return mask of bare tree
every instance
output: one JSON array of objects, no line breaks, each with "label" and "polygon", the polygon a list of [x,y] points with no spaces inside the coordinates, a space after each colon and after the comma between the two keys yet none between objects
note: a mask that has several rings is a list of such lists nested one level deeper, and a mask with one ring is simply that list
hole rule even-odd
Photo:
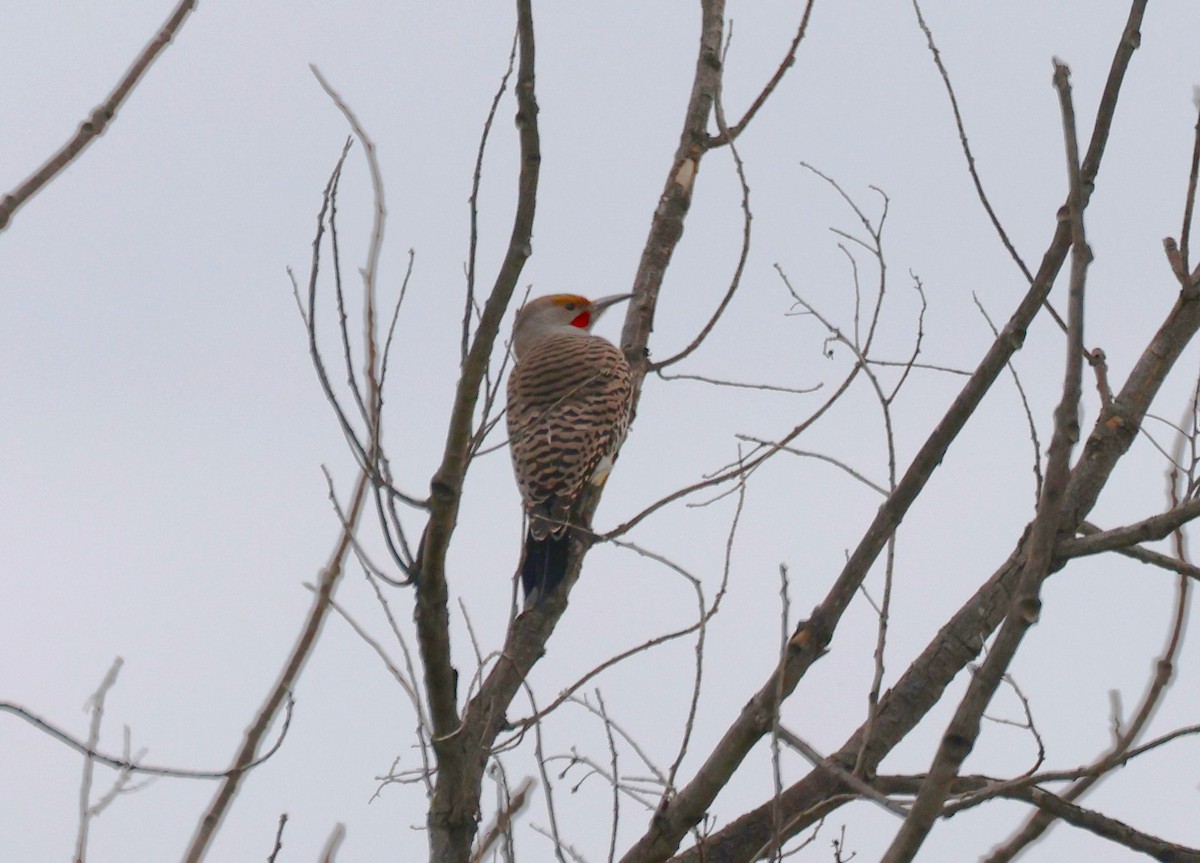
[{"label": "bare tree", "polygon": [[[517,0],[513,53],[484,124],[476,164],[458,376],[441,434],[442,458],[419,494],[402,447],[386,436],[385,384],[409,374],[415,361],[395,340],[413,264],[392,298],[378,277],[387,216],[384,177],[371,136],[352,109],[314,67],[318,81],[346,118],[351,134],[323,190],[307,280],[292,279],[317,379],[358,466],[348,496],[328,477],[337,534],[298,637],[227,770],[215,772],[220,787],[198,822],[184,860],[203,860],[282,711],[332,611],[377,653],[410,705],[419,766],[389,772],[382,784],[408,783],[426,790],[429,859],[438,863],[525,859],[606,859],[634,863],[778,859],[813,845],[826,818],[853,801],[870,801],[895,818],[895,836],[882,859],[894,863],[916,859],[936,823],[1001,799],[1027,806],[1027,821],[987,859],[1013,860],[1058,821],[1159,860],[1200,860],[1200,852],[1080,805],[1083,794],[1133,760],[1198,733],[1200,725],[1178,727],[1147,740],[1150,719],[1168,692],[1187,626],[1191,580],[1200,573],[1188,560],[1182,531],[1200,514],[1200,384],[1161,454],[1170,476],[1167,509],[1121,527],[1102,529],[1089,521],[1098,499],[1148,419],[1168,375],[1200,328],[1200,272],[1189,249],[1200,157],[1198,121],[1179,234],[1163,241],[1178,298],[1124,381],[1114,379],[1085,325],[1091,250],[1086,217],[1118,111],[1124,78],[1139,46],[1146,0],[1133,0],[1090,130],[1080,129],[1067,62],[1054,60],[1052,86],[1060,107],[1067,193],[1037,268],[1022,261],[985,192],[951,80],[918,5],[913,8],[947,92],[978,201],[1028,284],[972,369],[956,369],[924,359],[928,297],[917,274],[896,286],[886,236],[891,200],[884,189],[850,192],[836,178],[806,164],[814,181],[841,201],[856,228],[834,230],[850,271],[850,311],[814,295],[781,263],[774,268],[791,313],[817,329],[822,351],[849,356],[842,379],[824,390],[669,371],[702,348],[741,288],[752,237],[751,189],[738,141],[770,103],[803,47],[814,2],[798,10],[791,44],[754,98],[735,116],[723,100],[724,69],[736,59],[723,0],[701,0],[699,45],[681,127],[632,284],[620,345],[633,371],[635,411],[648,376],[814,396],[812,406],[774,439],[743,434],[737,456],[724,466],[697,465],[694,482],[652,501],[605,533],[591,529],[601,490],[589,489],[572,536],[566,580],[540,602],[521,607],[515,581],[502,643],[479,640],[447,561],[452,547],[472,541],[458,526],[468,473],[476,459],[500,447],[501,384],[510,361],[504,333],[532,247],[542,154],[536,82],[535,17],[531,0]],[[1178,578],[1171,623],[1148,688],[1128,720],[1114,704],[1112,745],[1087,764],[1055,769],[1013,665],[1041,618],[1043,585],[1073,561],[1107,551],[1168,571]],[[1032,442],[1037,507],[1007,555],[899,674],[889,678],[887,660],[899,551],[897,533],[983,401],[1008,371],[1021,395]],[[815,607],[796,617],[789,566],[779,567],[779,640],[769,673],[723,701],[723,731],[711,741],[694,734],[707,668],[715,663],[712,626],[728,598],[747,488],[787,458],[818,459],[879,497],[880,504]],[[546,653],[591,550],[605,543],[628,549],[674,574],[695,594],[692,618],[541,692],[530,678]],[[741,250],[720,300],[683,348],[667,353],[651,337],[668,269],[683,235],[703,160],[715,151],[728,151],[741,188]],[[784,706],[831,645],[855,600],[869,605],[877,626],[862,721],[827,755],[794,730]],[[610,669],[678,640],[693,648],[676,672],[689,689],[675,746],[666,754],[646,746],[610,707],[598,683]],[[511,80],[520,156],[505,254],[487,289],[477,266],[475,206],[494,119],[504,110]],[[733,506],[726,533],[713,543],[707,580],[630,535],[664,509],[729,498]],[[878,419],[886,475],[807,445],[804,435],[861,392]],[[1004,686],[1019,700],[1018,726],[1038,749],[1033,766],[997,777],[963,772]],[[348,287],[339,243],[338,200],[346,160],[361,153],[369,168],[373,194],[372,227],[358,287]],[[1014,360],[1032,323],[1043,313],[1061,326],[1060,392],[1053,406],[1027,396]],[[954,383],[955,396],[909,458],[897,441],[897,418],[924,372]],[[604,785],[608,845],[580,850],[557,819],[567,783]],[[756,749],[769,749],[772,789],[756,803],[714,813]],[[385,638],[333,598],[346,573],[361,571],[377,601]],[[77,860],[85,857],[90,794],[103,701],[117,667],[96,693],[93,734],[79,749],[85,757]],[[579,716],[602,732],[600,749],[548,743],[547,727],[578,727]],[[928,768],[918,773],[880,773],[884,760],[905,742],[919,747]],[[128,754],[106,762],[122,771],[114,792],[136,771],[163,772]],[[945,723],[936,745],[927,748],[913,732],[925,720]],[[52,174],[1,207],[0,227]],[[319,859],[334,860],[346,830],[336,825]],[[529,805],[540,795],[549,826],[527,825]],[[454,659],[464,626],[473,666]],[[1037,428],[1049,418],[1053,426],[1044,460]],[[833,843],[834,860],[851,855],[844,832]],[[284,852],[282,815],[270,860]],[[1085,435],[1081,412],[1090,406],[1098,416]],[[794,752],[810,766],[797,772],[788,760]],[[1171,539],[1168,552],[1144,545]],[[953,684],[969,668],[965,689]]]}]

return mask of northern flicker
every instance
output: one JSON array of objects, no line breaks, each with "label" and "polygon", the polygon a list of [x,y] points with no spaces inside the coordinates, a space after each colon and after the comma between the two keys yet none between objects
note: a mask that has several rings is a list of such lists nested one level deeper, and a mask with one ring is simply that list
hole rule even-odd
[{"label": "northern flicker", "polygon": [[631,415],[632,388],[630,367],[620,348],[589,331],[603,313],[614,304],[629,299],[628,293],[591,301],[579,295],[560,294],[541,297],[527,303],[517,315],[512,339],[516,361],[507,385],[507,423],[514,470],[528,520],[521,572],[526,604],[538,602],[561,582],[566,572],[571,526],[576,524],[576,503],[588,483],[603,485],[628,428]]}]

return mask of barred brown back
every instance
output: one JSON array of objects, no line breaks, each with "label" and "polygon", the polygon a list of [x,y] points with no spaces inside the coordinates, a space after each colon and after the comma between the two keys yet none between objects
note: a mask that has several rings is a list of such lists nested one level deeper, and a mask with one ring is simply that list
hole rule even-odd
[{"label": "barred brown back", "polygon": [[630,369],[621,351],[605,339],[579,331],[553,333],[538,341],[527,354],[519,359],[508,381],[508,427],[512,457],[520,491],[530,518],[530,531],[536,539],[563,535],[573,504],[602,461],[614,457],[628,430],[632,392]]}]

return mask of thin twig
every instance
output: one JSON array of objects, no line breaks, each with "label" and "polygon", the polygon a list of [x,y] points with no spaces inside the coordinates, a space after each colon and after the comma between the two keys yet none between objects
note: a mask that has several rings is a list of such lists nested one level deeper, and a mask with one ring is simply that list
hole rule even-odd
[{"label": "thin twig", "polygon": [[[337,222],[337,196],[340,184],[336,182],[330,187],[328,222],[331,252],[333,260],[334,293],[343,358],[348,386],[358,408],[361,420],[365,423],[369,423],[369,411],[363,397],[354,364],[341,264],[341,255]],[[348,151],[353,139],[348,136],[343,151],[343,160]],[[340,179],[342,164],[340,160],[336,171]],[[346,111],[339,98],[335,97],[335,102]],[[323,80],[318,77],[323,86],[327,86]]]},{"label": "thin twig", "polygon": [[908,816],[908,808],[890,799],[860,777],[845,769],[834,760],[822,755],[799,736],[784,727],[780,726],[778,732],[780,739],[797,752],[814,767],[827,771],[853,790],[867,799],[877,804],[890,813],[902,819]]},{"label": "thin twig", "polygon": [[[670,785],[666,772],[654,762],[642,744],[610,714],[604,714],[585,697],[572,696],[569,700],[571,704],[582,707],[590,713],[605,722],[608,728],[625,742],[652,776],[642,778],[637,781],[654,786],[658,791]],[[643,805],[649,811],[655,810],[654,801],[641,796],[628,786],[618,782],[614,782],[623,792]],[[579,760],[579,755],[572,754],[572,758]]]},{"label": "thin twig", "polygon": [[[849,465],[831,456],[821,453],[799,449],[788,446],[779,446],[781,451],[803,458],[811,458],[831,464],[880,495],[885,497],[889,494],[887,489],[872,481]],[[735,434],[736,439],[746,441],[764,447],[775,447],[777,443],[745,434]]]},{"label": "thin twig", "polygon": [[[350,613],[350,612],[335,600],[330,600],[330,606],[350,627],[359,638],[372,649],[381,660],[387,670],[397,682],[413,704],[415,712],[420,716],[421,712],[419,696],[413,684],[391,659],[380,643],[367,632]],[[317,590],[316,584],[304,583],[304,588],[315,594]]]},{"label": "thin twig", "polygon": [[[366,470],[368,465],[366,450],[333,388],[317,339],[316,297],[320,264],[320,254],[329,215],[332,211],[345,161],[353,140],[348,137],[323,192],[322,203],[317,216],[317,226],[312,243],[312,250],[306,307],[296,298],[307,329],[310,357],[323,392],[334,411],[339,424],[356,460]],[[340,282],[340,259],[335,245],[332,250],[335,275],[335,284]],[[338,310],[342,316],[344,329],[344,310]]]},{"label": "thin twig", "polygon": [[483,173],[483,162],[491,129],[501,100],[507,89],[508,83],[514,69],[520,33],[515,30],[506,70],[494,95],[483,126],[478,146],[470,196],[468,200],[470,217],[468,252],[466,272],[466,291],[461,333],[460,356],[460,365],[465,364],[469,348],[471,317],[475,310],[475,297],[478,232],[478,199]]},{"label": "thin twig", "polygon": [[100,136],[115,117],[118,110],[159,55],[176,36],[184,21],[196,5],[196,0],[181,0],[154,37],[144,48],[102,104],[95,108],[69,141],[14,190],[0,199],[0,232],[7,227],[16,211],[34,196],[79,156],[85,148]]},{"label": "thin twig", "polygon": [[511,834],[511,826],[517,816],[528,804],[529,794],[534,784],[532,778],[526,777],[512,794],[508,795],[505,807],[497,813],[493,823],[483,834],[471,858],[471,863],[481,863],[490,849],[501,836],[507,836]]},{"label": "thin twig", "polygon": [[75,863],[85,863],[88,835],[92,811],[90,797],[96,758],[91,753],[95,751],[98,744],[104,711],[104,703],[108,692],[115,684],[123,663],[123,658],[116,657],[98,688],[89,699],[87,708],[92,713],[87,744],[88,753],[85,757],[80,788],[80,819],[78,828],[75,855]]},{"label": "thin twig", "polygon": [[[941,53],[934,40],[932,32],[925,20],[918,0],[913,0],[913,6],[919,27],[926,38],[927,44],[948,96],[960,142],[967,164],[969,172],[979,200],[1003,245],[1028,281],[1032,282],[1034,277],[1022,258],[1013,245],[994,210],[982,184],[976,165],[956,96],[948,71],[941,58]],[[1059,318],[1060,326],[1065,326]]]},{"label": "thin twig", "polygon": [[731,571],[733,548],[745,502],[746,489],[743,481],[737,485],[737,502],[726,539],[721,581],[715,594],[711,608],[705,608],[702,586],[697,582],[695,586],[698,595],[699,613],[695,651],[695,669],[691,697],[678,752],[670,768],[663,795],[673,792],[676,777],[689,748],[700,700],[708,622],[714,618],[719,611],[728,586]]},{"label": "thin twig", "polygon": [[805,420],[790,431],[777,442],[769,446],[759,455],[749,458],[745,462],[670,493],[650,504],[612,530],[599,536],[599,540],[610,540],[623,535],[649,516],[671,503],[694,494],[699,491],[742,479],[773,456],[783,451],[787,445],[815,423],[837,403],[861,370],[861,365],[855,364],[830,397]]},{"label": "thin twig", "polygon": [[1195,107],[1198,113],[1194,137],[1192,157],[1179,242],[1181,265],[1184,274],[1190,274],[1189,250],[1191,227],[1195,206],[1198,175],[1200,171],[1200,98],[1197,98]]},{"label": "thin twig", "polygon": [[[685,627],[653,637],[635,646],[610,657],[592,668],[571,684],[563,688],[552,702],[537,715],[511,721],[512,725],[524,729],[543,718],[567,701],[584,685],[605,671],[638,654],[698,631],[711,617],[718,605],[713,607],[700,620]],[[631,550],[644,557],[654,560],[685,578],[702,597],[702,590],[700,581],[677,564],[662,556],[632,543],[618,540],[611,540],[615,546]]]},{"label": "thin twig", "polygon": [[730,144],[742,133],[771,96],[788,70],[794,66],[798,48],[806,33],[811,13],[815,0],[808,0],[795,35],[787,53],[772,76],[754,100],[741,119],[729,129],[720,129],[720,134],[709,139],[706,146],[712,148]]},{"label": "thin twig", "polygon": [[751,389],[796,394],[806,394],[814,392],[822,388],[823,384],[800,388],[779,386],[762,383],[744,383],[713,378],[705,376],[690,374],[666,374],[656,369],[655,372],[661,380],[689,380],[723,387]]},{"label": "thin twig", "polygon": [[10,702],[0,702],[0,712],[7,712],[21,719],[86,757],[106,766],[117,770],[171,778],[212,780],[227,779],[236,773],[243,773],[256,767],[268,760],[278,751],[285,739],[291,722],[294,701],[288,692],[285,708],[284,718],[278,739],[261,755],[245,765],[222,771],[208,771],[147,765],[127,758],[116,758],[92,748],[46,720],[21,706]]},{"label": "thin twig", "polygon": [[[418,680],[410,648],[393,614],[390,606],[377,581],[369,571],[364,570],[364,574],[372,589],[403,655],[408,680],[414,681]],[[417,718],[416,732],[423,766],[421,773],[429,797],[433,794],[432,775],[432,756],[429,739],[431,728],[422,700],[419,696],[414,702]]]},{"label": "thin twig", "polygon": [[[1028,398],[1014,364],[1010,361],[1006,364],[1020,398],[1026,419],[1033,450],[1033,457],[1032,466],[1035,479],[1035,503],[1040,498],[1043,481],[1041,462],[1041,446],[1036,424]],[[973,293],[972,297],[976,306],[992,333],[994,338],[998,338],[1000,334],[990,316],[977,295]]]},{"label": "thin twig", "polygon": [[870,365],[884,367],[900,367],[905,369],[934,371],[962,377],[969,377],[971,372],[967,370],[930,363],[914,362],[907,360],[884,360],[872,358],[868,360]]},{"label": "thin twig", "polygon": [[541,720],[536,718],[542,715],[538,708],[532,689],[526,681],[522,685],[530,704],[535,719],[532,725],[534,732],[534,755],[542,780],[542,784],[550,826],[550,836],[554,845],[555,855],[560,863],[567,863],[563,856],[564,846],[559,830],[554,797],[554,789],[546,768],[547,760],[544,753]]},{"label": "thin twig", "polygon": [[[890,405],[895,400],[904,384],[908,379],[913,369],[917,367],[917,359],[920,354],[924,338],[924,321],[928,306],[922,282],[918,276],[910,271],[910,275],[913,280],[913,286],[920,300],[920,308],[918,312],[912,352],[908,360],[901,364],[902,372],[885,401]],[[872,361],[871,365],[876,365]]]},{"label": "thin twig", "polygon": [[275,836],[274,845],[272,851],[267,859],[267,863],[275,863],[278,855],[282,847],[282,838],[285,826],[289,817],[286,812],[280,815]]},{"label": "thin twig", "polygon": [[594,691],[597,700],[598,710],[603,722],[610,755],[610,763],[613,780],[612,787],[612,816],[607,863],[613,863],[615,856],[617,837],[620,820],[620,805],[618,757],[618,752],[615,742],[612,723],[609,719],[601,691],[598,686]]}]

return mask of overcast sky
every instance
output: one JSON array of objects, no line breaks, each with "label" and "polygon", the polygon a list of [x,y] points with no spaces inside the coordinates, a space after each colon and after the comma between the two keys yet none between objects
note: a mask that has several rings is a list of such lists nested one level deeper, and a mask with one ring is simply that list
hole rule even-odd
[{"label": "overcast sky", "polygon": [[[84,703],[118,655],[125,664],[108,700],[102,748],[119,752],[123,725],[154,764],[223,770],[290,648],[338,529],[320,466],[346,495],[354,467],[313,375],[286,268],[305,276],[320,197],[349,129],[307,68],[313,62],[352,106],[378,145],[389,212],[380,280],[385,299],[395,298],[411,248],[416,256],[387,395],[388,444],[400,486],[421,496],[439,454],[456,370],[471,176],[482,123],[508,57],[515,16],[508,3],[202,2],[99,141],[14,218],[0,245],[0,697],[86,737]],[[737,457],[738,434],[777,439],[816,408],[854,361],[809,317],[796,315],[774,265],[838,327],[853,328],[853,272],[830,226],[864,236],[839,194],[800,163],[833,176],[873,219],[890,198],[883,242],[888,268],[880,357],[902,359],[912,348],[921,278],[927,302],[922,360],[945,367],[972,369],[991,339],[973,298],[1003,321],[1025,288],[974,196],[944,90],[908,2],[819,2],[795,67],[740,144],[752,193],[754,242],[740,294],[711,339],[676,372],[820,391],[788,394],[652,379],[596,520],[604,530]],[[543,168],[534,243],[521,288],[600,295],[627,290],[678,138],[699,36],[696,3],[535,4]],[[347,824],[342,860],[418,859],[425,850],[423,790],[378,783],[377,776],[417,764],[411,707],[372,649],[335,617],[298,685],[295,721],[282,751],[250,776],[208,859],[265,860],[280,812],[290,815],[280,860],[313,861],[335,821]],[[1053,55],[1069,64],[1085,137],[1128,9],[1119,2],[926,3],[923,7],[950,69],[984,183],[1018,251],[1036,266],[1066,192],[1061,126],[1050,78]],[[1160,240],[1179,231],[1200,79],[1200,5],[1168,0],[1150,7],[1087,221],[1093,251],[1086,343],[1104,348],[1119,384],[1176,296]],[[725,608],[708,633],[705,693],[685,779],[772,668],[779,632],[779,564],[789,566],[792,622],[821,599],[881,501],[876,493],[826,462],[782,455],[749,484]],[[1006,556],[1033,512],[1032,446],[1015,389],[998,384],[901,530],[887,684]],[[1109,741],[1109,690],[1134,704],[1164,638],[1175,584],[1168,575],[1116,559],[1073,563],[1046,586],[1044,615],[1014,668],[1048,746],[1048,767],[1075,767]],[[169,13],[167,1],[0,3],[0,191],[13,188],[74,132]],[[607,656],[693,619],[695,594],[680,577],[625,550],[596,548],[532,683],[543,702]],[[14,717],[0,718],[0,859],[68,860],[74,846],[81,758]],[[740,191],[728,152],[704,161],[683,241],[665,283],[650,352],[663,358],[688,343],[729,285],[741,239]],[[449,575],[485,652],[501,644],[520,539],[520,508],[505,451],[482,457],[471,469]],[[876,620],[863,599],[784,710],[784,722],[822,752],[836,748],[863,719]],[[92,827],[91,861],[163,861],[179,857],[215,786],[166,778],[113,804]],[[1200,743],[1186,739],[1113,777],[1087,804],[1178,843],[1200,846],[1196,788]],[[609,711],[664,764],[673,757],[691,683],[693,642],[676,642],[599,679]],[[801,4],[734,1],[725,100],[738,116],[786,53]],[[671,508],[645,521],[629,538],[678,562],[716,591],[735,499]],[[878,406],[862,386],[796,444],[849,463],[876,484],[888,481]],[[479,269],[487,285],[504,251],[516,182],[510,98],[501,106],[484,175]],[[606,856],[610,789],[578,769],[555,781],[564,836],[590,861]],[[1141,439],[1092,516],[1108,527],[1163,509],[1163,459]],[[1003,803],[938,826],[920,860],[976,859],[1020,821],[1022,806]],[[901,470],[954,395],[962,378],[919,370],[895,405]],[[1046,445],[1062,362],[1062,335],[1043,315],[1017,362]],[[829,841],[845,823],[847,849],[876,860],[896,829],[894,818],[867,803],[839,809],[800,859],[831,860]],[[359,148],[348,157],[339,212],[348,274],[364,262],[371,186]],[[989,724],[966,770],[1013,776],[1030,766],[1036,748],[1025,732]],[[569,704],[546,727],[545,752],[608,758],[601,724]],[[768,751],[761,745],[712,811],[717,829],[771,794]],[[1200,720],[1196,647],[1186,644],[1154,733]],[[1131,854],[1061,825],[1027,859],[1125,861]],[[884,765],[888,772],[924,771],[949,712],[940,709]],[[352,570],[338,597],[395,654],[371,588]],[[1175,422],[1195,381],[1198,352],[1189,351],[1155,409]],[[550,843],[526,829],[521,860],[551,859]],[[456,606],[455,660],[469,672],[473,656]],[[647,817],[626,802],[622,847],[642,832]],[[530,741],[505,762],[514,777],[532,775]],[[853,245],[865,291],[877,285],[876,262]],[[410,594],[389,593],[396,618],[409,624]],[[992,712],[1018,719],[1019,704],[1003,690]],[[805,762],[785,753],[784,780],[804,776]],[[525,821],[547,825],[540,797]],[[1097,412],[1089,387],[1083,428]],[[616,315],[597,330],[616,339]]]}]

